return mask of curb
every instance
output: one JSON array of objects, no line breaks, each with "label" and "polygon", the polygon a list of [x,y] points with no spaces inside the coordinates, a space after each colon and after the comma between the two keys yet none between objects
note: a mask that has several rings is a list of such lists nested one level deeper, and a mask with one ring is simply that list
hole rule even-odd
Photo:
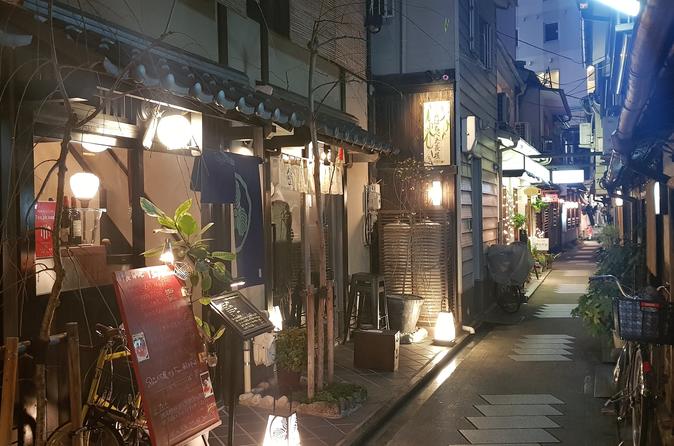
[{"label": "curb", "polygon": [[336,445],[342,446],[363,444],[375,430],[401,406],[405,403],[435,375],[435,373],[449,363],[472,339],[475,335],[462,334],[457,340],[454,346],[450,349],[440,352],[422,369],[412,377],[408,386],[401,392],[399,397],[390,400],[384,404],[369,417],[358,425]]},{"label": "curb", "polygon": [[551,268],[546,271],[543,274],[538,280],[537,278],[537,283],[532,287],[528,289],[527,288],[526,294],[528,300],[544,282],[552,271],[553,269]]}]

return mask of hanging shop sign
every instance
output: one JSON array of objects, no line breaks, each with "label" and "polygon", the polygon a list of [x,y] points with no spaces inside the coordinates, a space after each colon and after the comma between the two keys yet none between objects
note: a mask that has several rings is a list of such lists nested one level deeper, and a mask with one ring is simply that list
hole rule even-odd
[{"label": "hanging shop sign", "polygon": [[35,254],[36,258],[44,258],[53,257],[52,235],[54,230],[54,226],[56,207],[56,201],[39,201],[35,206]]},{"label": "hanging shop sign", "polygon": [[426,165],[435,166],[449,165],[451,160],[451,101],[434,101],[423,103],[423,131],[424,153],[424,161]]},{"label": "hanging shop sign", "polygon": [[260,285],[264,283],[263,271],[264,267],[264,242],[260,172],[259,167],[261,160],[257,157],[235,154],[230,154],[234,162],[235,167],[234,232],[235,238],[237,275],[245,279],[246,286]]},{"label": "hanging shop sign", "polygon": [[182,286],[171,270],[166,265],[116,272],[114,277],[117,302],[123,319],[128,345],[131,350],[133,367],[142,397],[152,445],[182,445],[221,424],[207,363],[202,359],[203,344],[198,332],[188,300],[182,295]]}]

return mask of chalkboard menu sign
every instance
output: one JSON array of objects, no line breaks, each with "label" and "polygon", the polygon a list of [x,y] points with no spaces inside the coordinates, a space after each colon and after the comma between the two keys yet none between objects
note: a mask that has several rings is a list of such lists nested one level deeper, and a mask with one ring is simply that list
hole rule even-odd
[{"label": "chalkboard menu sign", "polygon": [[131,350],[133,363],[153,446],[174,446],[181,445],[221,424],[219,417],[208,368],[200,357],[203,347],[188,301],[183,297],[181,284],[167,267],[160,266],[115,272],[115,287],[117,299],[124,323],[128,344]]},{"label": "chalkboard menu sign", "polygon": [[229,328],[231,328],[237,332],[242,339],[249,339],[263,333],[272,331],[274,327],[267,317],[249,301],[239,291],[235,291],[213,298],[210,305],[218,315],[222,317]]}]

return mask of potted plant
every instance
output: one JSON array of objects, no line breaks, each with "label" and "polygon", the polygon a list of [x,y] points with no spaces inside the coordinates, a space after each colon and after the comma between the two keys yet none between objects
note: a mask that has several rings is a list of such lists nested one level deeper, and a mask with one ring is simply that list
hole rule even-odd
[{"label": "potted plant", "polygon": [[514,227],[516,231],[519,231],[519,240],[524,241],[527,239],[526,230],[522,229],[526,222],[526,216],[520,213],[516,213],[512,218],[512,222]]},{"label": "potted plant", "polygon": [[547,208],[549,205],[549,203],[544,201],[539,197],[541,196],[537,196],[535,200],[532,201],[531,206],[535,213],[539,213],[543,210]]},{"label": "potted plant", "polygon": [[287,389],[293,389],[299,386],[301,374],[305,370],[307,362],[307,336],[305,328],[290,328],[279,332],[276,341],[276,362],[278,373],[279,387]]}]

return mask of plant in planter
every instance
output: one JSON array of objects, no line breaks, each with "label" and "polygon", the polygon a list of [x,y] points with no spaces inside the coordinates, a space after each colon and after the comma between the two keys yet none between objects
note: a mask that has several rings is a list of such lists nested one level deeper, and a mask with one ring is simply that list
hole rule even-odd
[{"label": "plant in planter", "polygon": [[[175,274],[184,284],[190,304],[198,302],[205,306],[211,303],[210,293],[216,288],[222,291],[229,290],[232,278],[225,264],[231,262],[235,257],[233,253],[222,251],[210,251],[207,244],[208,240],[201,237],[214,225],[209,222],[199,231],[197,222],[189,212],[193,202],[190,198],[178,206],[171,217],[153,203],[142,196],[140,200],[141,207],[146,215],[156,218],[160,227],[154,230],[155,233],[165,233],[174,239],[171,244],[168,239],[164,245],[143,252],[144,257],[160,257],[169,251],[173,259],[169,266],[173,269]],[[213,344],[223,335],[225,330],[224,326],[217,329],[194,314],[196,324],[205,346],[209,364],[214,366],[217,359],[214,353],[208,353]],[[197,299],[193,297],[193,290],[200,285],[201,292]],[[194,307],[190,306],[194,312]]]},{"label": "plant in planter", "polygon": [[539,213],[545,209],[549,206],[549,203],[544,201],[538,195],[534,201],[532,201],[531,206],[534,211],[534,212]]},{"label": "plant in planter", "polygon": [[291,328],[279,332],[276,341],[276,363],[278,368],[279,378],[279,386],[286,388],[293,389],[299,386],[301,373],[306,370],[307,358],[307,336],[305,328]]},{"label": "plant in planter", "polygon": [[[520,213],[516,213],[512,218],[512,222],[515,230],[519,232],[520,236],[520,240],[523,240],[526,236],[526,230],[522,229],[526,222],[526,216]],[[524,236],[523,238],[523,234],[524,232]]]}]

